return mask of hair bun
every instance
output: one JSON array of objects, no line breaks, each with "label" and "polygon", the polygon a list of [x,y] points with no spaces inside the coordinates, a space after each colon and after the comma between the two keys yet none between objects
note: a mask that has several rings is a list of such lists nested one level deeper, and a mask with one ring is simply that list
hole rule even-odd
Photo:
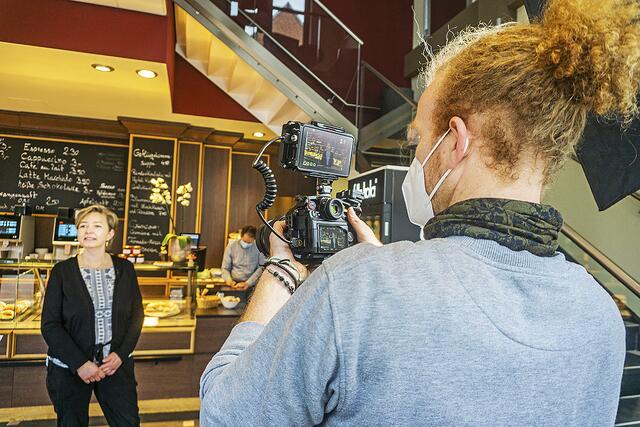
[{"label": "hair bun", "polygon": [[541,40],[536,47],[537,58],[553,76],[562,94],[599,115],[615,114],[629,120],[638,114],[636,99],[640,81],[640,3],[635,0],[549,0],[541,22]]}]

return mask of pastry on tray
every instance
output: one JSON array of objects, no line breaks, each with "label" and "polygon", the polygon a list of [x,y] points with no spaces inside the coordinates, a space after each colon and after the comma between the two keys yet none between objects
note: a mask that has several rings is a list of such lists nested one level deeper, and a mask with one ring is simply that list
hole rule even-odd
[{"label": "pastry on tray", "polygon": [[161,302],[151,302],[146,305],[144,312],[145,316],[163,318],[172,316],[176,315],[180,313],[180,309],[175,302],[167,301]]},{"label": "pastry on tray", "polygon": [[0,310],[0,320],[13,320],[15,317],[15,311],[11,309],[4,308],[1,312]]}]

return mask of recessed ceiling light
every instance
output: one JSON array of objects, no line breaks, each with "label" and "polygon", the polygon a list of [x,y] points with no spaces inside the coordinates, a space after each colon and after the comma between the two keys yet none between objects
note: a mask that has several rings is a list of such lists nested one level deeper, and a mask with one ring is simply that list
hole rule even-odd
[{"label": "recessed ceiling light", "polygon": [[138,76],[149,79],[154,78],[157,76],[157,73],[153,71],[144,69],[140,69],[135,72],[139,75]]},{"label": "recessed ceiling light", "polygon": [[258,131],[257,131],[253,133],[253,136],[259,138],[261,138],[265,136],[264,132]]},{"label": "recessed ceiling light", "polygon": [[114,68],[113,67],[102,64],[93,64],[91,65],[95,70],[103,72],[110,72],[114,71]]}]

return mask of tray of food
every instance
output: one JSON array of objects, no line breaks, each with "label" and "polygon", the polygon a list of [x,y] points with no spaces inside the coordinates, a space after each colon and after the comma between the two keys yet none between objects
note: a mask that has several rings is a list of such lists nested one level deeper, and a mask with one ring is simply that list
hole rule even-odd
[{"label": "tray of food", "polygon": [[8,321],[13,320],[25,313],[33,306],[33,302],[26,300],[19,300],[14,303],[7,303],[0,301],[0,321]]},{"label": "tray of food", "polygon": [[181,310],[177,303],[170,301],[160,301],[156,302],[150,302],[145,305],[144,312],[145,316],[152,317],[164,318],[174,316],[180,314]]}]

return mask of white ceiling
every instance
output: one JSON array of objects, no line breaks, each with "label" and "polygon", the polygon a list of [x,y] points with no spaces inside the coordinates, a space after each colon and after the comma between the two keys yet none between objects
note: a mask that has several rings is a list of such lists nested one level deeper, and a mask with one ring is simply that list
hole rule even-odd
[{"label": "white ceiling", "polygon": [[[173,113],[169,82],[166,64],[139,60],[39,47],[0,42],[0,110],[21,111],[113,120],[120,116],[163,121],[188,123],[194,126],[201,126],[223,131],[244,133],[248,138],[254,131],[261,131],[268,137],[274,134],[264,125],[258,123]],[[136,74],[137,69],[151,69],[159,75],[153,79],[143,79]],[[90,65],[95,63],[113,66],[116,71],[105,73],[94,70]]]}]

